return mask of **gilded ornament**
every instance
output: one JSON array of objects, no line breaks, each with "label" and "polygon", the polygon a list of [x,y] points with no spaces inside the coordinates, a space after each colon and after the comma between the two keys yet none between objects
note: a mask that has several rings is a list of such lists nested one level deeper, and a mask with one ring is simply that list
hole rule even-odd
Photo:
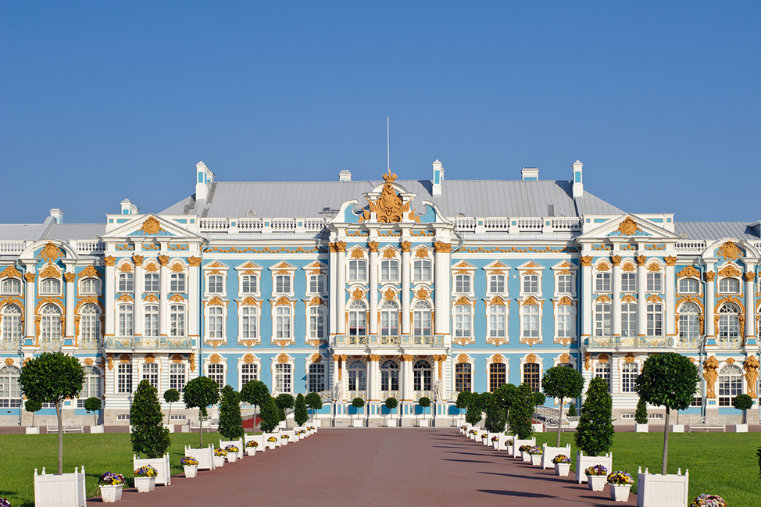
[{"label": "gilded ornament", "polygon": [[591,366],[591,361],[590,363],[591,356],[589,352],[585,352],[585,361],[584,365],[586,370],[590,370]]},{"label": "gilded ornament", "polygon": [[393,289],[389,288],[384,292],[384,299],[388,301],[391,301],[395,299],[396,294]]},{"label": "gilded ornament", "polygon": [[598,355],[598,362],[605,363],[609,362],[609,358],[608,354],[604,353],[602,353]]},{"label": "gilded ornament", "polygon": [[646,263],[646,256],[642,255],[637,255],[635,258],[636,262],[638,266],[644,266]]},{"label": "gilded ornament", "polygon": [[34,273],[28,272],[24,274],[24,278],[26,282],[34,282],[36,277],[36,274]]},{"label": "gilded ornament", "polygon": [[455,301],[454,305],[466,305],[471,306],[473,303],[465,296],[461,296]]},{"label": "gilded ornament", "polygon": [[386,259],[392,259],[396,257],[396,253],[394,249],[390,247],[387,248],[383,250],[383,258]]},{"label": "gilded ornament", "polygon": [[356,300],[360,300],[364,299],[364,292],[359,288],[355,288],[352,292],[351,294],[353,299]]},{"label": "gilded ornament", "polygon": [[291,303],[290,299],[284,296],[280,296],[275,302],[274,304],[275,306],[286,305],[291,305]]},{"label": "gilded ornament", "polygon": [[[374,201],[368,197],[368,210],[364,210],[363,217],[365,221],[371,219],[371,213],[375,213],[376,220],[381,223],[397,223],[403,220],[403,214],[410,211],[410,202],[404,203],[402,197],[393,189],[393,184],[397,177],[396,174],[390,173],[383,174],[384,184],[380,194]],[[414,214],[411,214],[410,219],[414,220]]]},{"label": "gilded ornament", "polygon": [[188,360],[189,361],[190,371],[195,371],[196,366],[195,363],[195,354],[190,352]]},{"label": "gilded ornament", "polygon": [[734,277],[736,278],[741,276],[741,272],[734,266],[729,264],[717,272],[720,277]]},{"label": "gilded ornament", "polygon": [[193,267],[197,267],[200,266],[201,262],[201,258],[199,257],[188,257],[187,260],[189,265]]},{"label": "gilded ornament", "polygon": [[677,257],[671,256],[667,256],[664,258],[664,262],[665,260],[667,266],[673,266],[675,265],[677,261]]},{"label": "gilded ornament", "polygon": [[151,364],[155,362],[155,356],[152,354],[147,354],[144,359],[145,363]]},{"label": "gilded ornament", "polygon": [[716,251],[717,255],[724,258],[726,260],[734,260],[742,257],[742,250],[738,246],[738,245],[731,241],[727,241]]},{"label": "gilded ornament", "polygon": [[362,248],[358,247],[351,249],[350,258],[353,259],[363,259],[364,257],[364,252]]},{"label": "gilded ornament", "polygon": [[504,359],[502,355],[498,353],[492,356],[492,362],[495,363],[502,363]]},{"label": "gilded ornament", "polygon": [[632,235],[641,230],[636,223],[632,218],[627,216],[619,225],[617,230],[623,235],[628,235],[626,236]]},{"label": "gilded ornament", "polygon": [[427,289],[423,287],[416,292],[416,295],[417,299],[421,299],[422,300],[427,299],[430,295]]},{"label": "gilded ornament", "polygon": [[120,272],[132,272],[133,269],[131,264],[127,261],[123,262],[125,263],[120,264],[119,268],[118,268]]},{"label": "gilded ornament", "polygon": [[346,247],[346,243],[342,241],[336,241],[338,242],[331,243],[329,244],[330,252],[333,253],[345,252]]},{"label": "gilded ornament", "polygon": [[716,398],[715,385],[719,375],[718,373],[719,363],[718,359],[714,356],[710,356],[704,363],[704,371],[703,376],[707,383],[707,398]]},{"label": "gilded ornament", "polygon": [[636,270],[636,269],[633,263],[629,262],[625,262],[622,267],[622,271],[627,272],[632,272]]},{"label": "gilded ornament", "polygon": [[521,305],[524,306],[540,306],[540,304],[537,299],[533,296],[530,296],[524,300]]},{"label": "gilded ornament", "polygon": [[487,303],[491,306],[492,305],[504,305],[505,303],[504,299],[500,296],[495,296]]},{"label": "gilded ornament", "polygon": [[146,234],[152,235],[157,234],[163,230],[158,219],[152,216],[151,216],[144,220],[140,229]]},{"label": "gilded ornament", "polygon": [[696,278],[700,279],[700,273],[695,267],[691,266],[687,266],[681,270],[676,274],[677,278],[683,278],[687,277]]},{"label": "gilded ornament", "polygon": [[159,265],[153,262],[148,262],[144,267],[145,271],[149,273],[154,273],[158,271],[159,271]]},{"label": "gilded ornament", "polygon": [[381,357],[380,355],[371,354],[367,356],[367,360],[373,362],[371,361],[375,361],[375,362],[379,361]]},{"label": "gilded ornament", "polygon": [[161,266],[165,266],[168,264],[169,260],[169,256],[165,255],[159,255],[158,258],[158,260]]},{"label": "gilded ornament", "polygon": [[60,275],[60,270],[56,267],[52,265],[48,265],[41,271],[40,276],[42,278],[60,278],[61,274]]},{"label": "gilded ornament", "polygon": [[747,282],[752,282],[755,278],[756,275],[755,272],[750,271],[745,273],[744,272],[743,279]]},{"label": "gilded ornament", "polygon": [[567,353],[562,353],[559,358],[559,362],[560,364],[569,363],[571,362],[571,358],[569,354]]},{"label": "gilded ornament", "polygon": [[610,257],[612,265],[615,266],[619,266],[621,262],[622,258],[620,255],[614,255]]},{"label": "gilded ornament", "polygon": [[436,253],[451,253],[451,249],[452,247],[451,243],[447,243],[439,241],[435,241],[437,242],[434,242],[434,249]]},{"label": "gilded ornament", "polygon": [[571,298],[567,296],[564,296],[560,298],[560,299],[557,303],[558,306],[562,306],[573,305],[573,302]]},{"label": "gilded ornament", "polygon": [[104,257],[104,264],[107,266],[114,266],[116,261],[116,258],[112,256],[108,256]]},{"label": "gilded ornament", "polygon": [[178,294],[173,294],[169,299],[170,302],[184,302],[184,299],[182,295]]},{"label": "gilded ornament", "polygon": [[170,268],[170,270],[174,273],[180,273],[184,271],[184,267],[180,261],[173,263]]},{"label": "gilded ornament", "polygon": [[756,388],[759,376],[759,360],[754,356],[749,356],[744,363],[745,376],[747,384],[748,395],[755,399],[757,395]]},{"label": "gilded ornament", "polygon": [[647,297],[646,302],[651,303],[658,303],[662,302],[662,298],[659,297],[659,296],[652,294]]},{"label": "gilded ornament", "polygon": [[225,301],[224,303],[219,296],[215,296],[211,298],[205,303],[208,306],[217,305],[217,306],[221,305],[225,305]]},{"label": "gilded ornament", "polygon": [[315,306],[319,305],[323,305],[325,304],[324,300],[320,297],[319,296],[315,296],[310,299],[309,304],[310,305]]},{"label": "gilded ornament", "polygon": [[469,362],[469,359],[467,355],[463,353],[462,353],[458,355],[457,359],[457,363],[461,363],[460,364]]},{"label": "gilded ornament", "polygon": [[591,266],[593,259],[591,256],[583,256],[579,259],[581,267],[582,266],[586,266],[587,267]]},{"label": "gilded ornament", "polygon": [[609,302],[611,301],[609,296],[605,295],[601,295],[595,299],[595,302],[598,303],[602,303]]},{"label": "gilded ornament", "polygon": [[22,276],[21,272],[20,272],[12,265],[11,265],[7,267],[1,272],[0,273],[0,278],[9,277],[19,278],[19,280]]},{"label": "gilded ornament", "polygon": [[254,363],[254,358],[253,354],[248,353],[246,354],[245,354],[243,358],[243,362],[247,364],[251,364]]},{"label": "gilded ornament", "polygon": [[61,249],[51,242],[47,242],[41,250],[38,256],[48,262],[52,262],[59,258],[63,256]]},{"label": "gilded ornament", "polygon": [[627,353],[624,360],[627,363],[633,363],[635,359],[634,355],[631,353]]},{"label": "gilded ornament", "polygon": [[131,360],[131,358],[129,354],[124,353],[120,355],[119,360],[122,363],[129,363]]},{"label": "gilded ornament", "polygon": [[368,248],[370,252],[378,252],[378,248],[379,244],[377,241],[369,241],[368,244]]},{"label": "gilded ornament", "polygon": [[731,365],[735,363],[735,359],[730,357],[726,361],[726,363]]},{"label": "gilded ornament", "polygon": [[93,359],[89,358],[87,358],[84,360],[84,364],[88,366],[92,366],[94,362]]},{"label": "gilded ornament", "polygon": [[704,273],[704,280],[707,282],[713,282],[715,277],[716,273],[711,271],[708,271]]},{"label": "gilded ornament", "polygon": [[14,359],[10,358],[6,358],[4,362],[5,362],[6,365],[10,366],[14,364]]},{"label": "gilded ornament", "polygon": [[411,361],[414,359],[414,355],[404,354],[402,355],[401,356],[401,360],[407,362]]},{"label": "gilded ornament", "polygon": [[425,258],[429,258],[429,254],[427,249],[423,247],[419,247],[421,248],[416,249],[415,256],[416,259]]},{"label": "gilded ornament", "polygon": [[402,252],[410,252],[411,247],[411,243],[408,241],[401,241],[400,244],[400,246],[402,250]]},{"label": "gilded ornament", "polygon": [[656,262],[652,262],[647,266],[647,270],[650,272],[658,272],[661,270],[661,266]]},{"label": "gilded ornament", "polygon": [[597,271],[606,272],[610,270],[610,266],[605,262],[603,261],[599,263],[597,267]]},{"label": "gilded ornament", "polygon": [[209,357],[209,362],[213,364],[218,364],[221,362],[221,358],[217,353],[213,354]]},{"label": "gilded ornament", "polygon": [[315,353],[311,355],[310,362],[314,364],[319,363],[322,361],[322,357],[319,353]]},{"label": "gilded ornament", "polygon": [[537,361],[537,357],[535,354],[531,353],[526,356],[525,361],[527,363],[534,363]]},{"label": "gilded ornament", "polygon": [[74,282],[76,279],[76,274],[74,273],[65,273],[64,276],[65,281],[68,282]]},{"label": "gilded ornament", "polygon": [[133,261],[136,266],[141,266],[144,260],[144,256],[138,255],[133,255],[132,258]]}]

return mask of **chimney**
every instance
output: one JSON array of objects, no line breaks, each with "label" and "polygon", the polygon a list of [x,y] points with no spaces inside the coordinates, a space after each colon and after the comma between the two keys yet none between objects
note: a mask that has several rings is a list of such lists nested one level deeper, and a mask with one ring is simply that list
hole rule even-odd
[{"label": "chimney", "polygon": [[535,167],[524,167],[521,171],[521,181],[539,181],[539,169]]},{"label": "chimney", "polygon": [[134,204],[128,199],[124,199],[121,203],[121,215],[137,215],[139,212],[138,207]]},{"label": "chimney", "polygon": [[50,215],[55,221],[58,224],[62,223],[63,217],[63,213],[62,209],[56,208],[54,208],[49,210]]},{"label": "chimney", "polygon": [[345,169],[340,171],[339,172],[339,182],[351,182],[352,180],[352,175],[351,171]]},{"label": "chimney", "polygon": [[583,183],[582,172],[583,164],[579,159],[573,163],[572,196],[574,198],[579,198],[583,197]]},{"label": "chimney", "polygon": [[203,161],[199,161],[196,165],[197,170],[196,189],[196,201],[203,200],[207,200],[209,189],[208,185],[214,181],[214,174],[206,165]]},{"label": "chimney", "polygon": [[444,170],[443,165],[441,161],[437,159],[433,163],[432,196],[440,196],[442,193],[442,186],[444,179]]}]

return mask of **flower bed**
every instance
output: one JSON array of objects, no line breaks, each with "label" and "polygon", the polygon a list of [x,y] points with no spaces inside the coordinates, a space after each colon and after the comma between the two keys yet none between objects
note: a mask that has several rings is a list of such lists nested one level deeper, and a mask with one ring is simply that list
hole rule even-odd
[{"label": "flower bed", "polygon": [[690,505],[690,507],[727,507],[726,501],[720,496],[716,495],[702,494],[695,498]]}]

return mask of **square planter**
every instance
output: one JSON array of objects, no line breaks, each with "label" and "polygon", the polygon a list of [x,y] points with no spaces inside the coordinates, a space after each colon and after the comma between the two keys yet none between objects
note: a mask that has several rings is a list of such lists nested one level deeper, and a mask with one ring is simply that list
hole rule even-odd
[{"label": "square planter", "polygon": [[384,426],[387,427],[397,427],[398,425],[398,419],[395,417],[387,417],[384,421]]},{"label": "square planter", "polygon": [[225,457],[228,462],[233,463],[237,461],[237,453],[233,452],[228,452],[227,456]]},{"label": "square planter", "polygon": [[26,427],[25,432],[27,434],[40,434],[40,428],[37,426],[33,426],[31,427]]},{"label": "square planter", "polygon": [[685,425],[681,424],[674,424],[670,425],[670,431],[673,433],[684,433],[685,431]]},{"label": "square planter", "polygon": [[186,478],[195,478],[197,475],[198,466],[196,465],[193,465],[189,466],[184,466],[184,474]]},{"label": "square planter", "polygon": [[156,483],[156,477],[135,477],[134,480],[135,486],[137,489],[138,493],[143,493],[150,492],[154,491]]},{"label": "square planter", "polygon": [[90,432],[91,434],[98,433],[104,433],[104,425],[91,425],[90,428]]},{"label": "square planter", "polygon": [[512,457],[520,457],[520,453],[519,448],[523,445],[536,445],[536,440],[534,436],[530,439],[523,439],[513,438],[513,450]]},{"label": "square planter", "polygon": [[563,477],[567,477],[569,473],[571,464],[569,463],[555,463],[555,472],[557,476]]},{"label": "square planter", "polygon": [[542,468],[545,469],[553,468],[555,464],[552,461],[555,457],[562,454],[570,457],[571,453],[571,447],[569,443],[564,447],[554,447],[543,444],[542,448],[543,452]]},{"label": "square planter", "polygon": [[610,491],[611,499],[615,502],[627,502],[630,494],[631,485],[620,485],[610,484]]},{"label": "square planter", "polygon": [[531,463],[531,456],[528,452],[524,451],[521,451],[521,457],[523,462]]},{"label": "square planter", "polygon": [[111,503],[115,502],[120,501],[122,496],[123,484],[117,485],[103,485],[99,486],[101,495],[102,503]]},{"label": "square planter", "polygon": [[647,468],[644,473],[639,467],[638,472],[638,482],[637,503],[638,507],[683,507],[690,503],[688,490],[689,474],[687,470],[683,476],[680,468],[677,474],[649,474]]},{"label": "square planter", "polygon": [[531,454],[530,456],[531,460],[531,464],[534,466],[541,466],[542,462],[542,455],[540,454]]},{"label": "square planter", "polygon": [[423,427],[429,427],[429,420],[427,419],[418,419],[418,426],[422,428]]},{"label": "square planter", "polygon": [[198,469],[214,470],[213,449],[210,444],[208,447],[200,448],[192,448],[187,445],[184,449],[184,455],[193,457],[199,462]]},{"label": "square planter", "polygon": [[352,427],[358,428],[359,427],[364,427],[364,419],[353,419],[352,422]]},{"label": "square planter", "polygon": [[735,424],[734,427],[733,431],[737,433],[747,433],[748,431],[748,425],[746,424]]},{"label": "square planter", "polygon": [[607,483],[607,475],[600,475],[598,476],[587,476],[588,480],[588,487],[593,491],[603,491],[605,486]]},{"label": "square planter", "polygon": [[255,455],[256,452],[258,448],[256,447],[246,447],[246,455],[250,457]]},{"label": "square planter", "polygon": [[273,441],[268,440],[273,437],[276,439],[278,438],[277,435],[269,434],[267,434],[265,440],[264,445],[265,443],[265,448],[269,450],[273,450],[277,447],[278,443],[277,440]]},{"label": "square planter", "polygon": [[583,454],[580,450],[577,454],[576,467],[576,477],[578,484],[580,484],[587,481],[587,477],[584,471],[588,467],[600,464],[606,467],[607,470],[611,471],[613,470],[612,463],[612,452],[604,456],[588,456]]},{"label": "square planter", "polygon": [[85,471],[83,466],[80,472],[76,467],[74,473],[65,473],[60,475],[54,474],[47,474],[44,467],[42,473],[38,475],[37,469],[34,470],[34,505],[38,507],[50,507],[66,505],[66,506],[85,507],[86,503],[85,488]]},{"label": "square planter", "polygon": [[150,465],[156,469],[158,473],[154,479],[156,484],[163,485],[171,485],[171,469],[169,459],[169,455],[165,454],[162,458],[138,458],[133,454],[133,470],[135,470],[142,466]]},{"label": "square planter", "polygon": [[544,432],[544,427],[543,423],[532,423],[532,428],[533,432]]},{"label": "square planter", "polygon": [[640,433],[648,433],[648,425],[647,423],[643,424],[636,423],[635,426],[635,432]]},{"label": "square planter", "polygon": [[216,468],[223,467],[225,463],[226,457],[224,456],[216,456],[216,454],[213,458],[214,462],[214,467]]}]

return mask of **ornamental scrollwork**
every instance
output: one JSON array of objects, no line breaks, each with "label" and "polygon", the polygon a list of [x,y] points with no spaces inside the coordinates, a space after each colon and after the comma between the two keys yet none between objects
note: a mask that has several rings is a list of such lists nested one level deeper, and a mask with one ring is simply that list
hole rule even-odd
[{"label": "ornamental scrollwork", "polygon": [[739,258],[742,256],[742,252],[740,248],[732,241],[728,241],[723,244],[719,248],[716,252],[718,256],[722,257],[726,260],[734,260]]},{"label": "ornamental scrollwork", "polygon": [[636,234],[637,231],[641,231],[636,222],[630,217],[626,217],[619,225],[617,230],[623,235],[627,235],[627,236]]}]

